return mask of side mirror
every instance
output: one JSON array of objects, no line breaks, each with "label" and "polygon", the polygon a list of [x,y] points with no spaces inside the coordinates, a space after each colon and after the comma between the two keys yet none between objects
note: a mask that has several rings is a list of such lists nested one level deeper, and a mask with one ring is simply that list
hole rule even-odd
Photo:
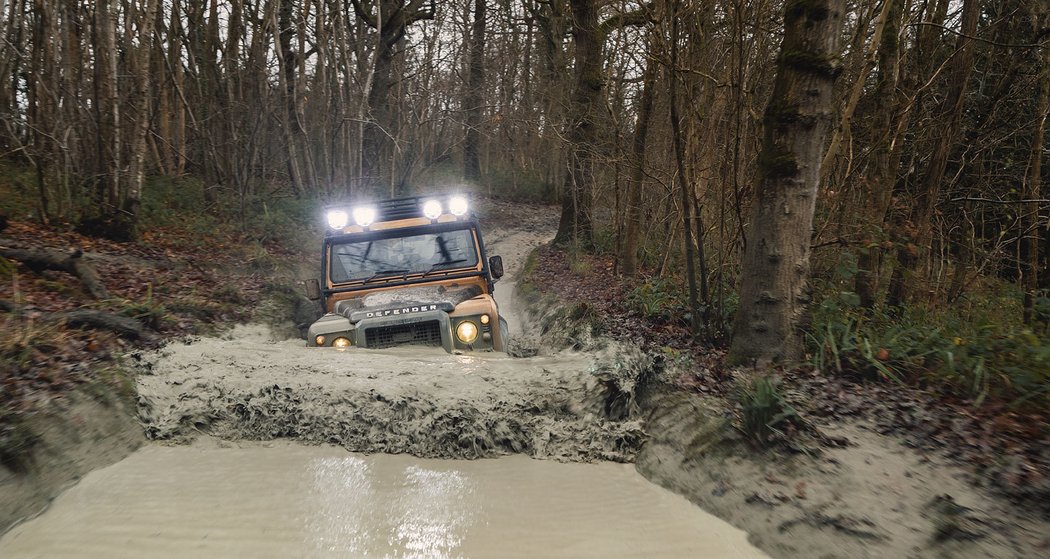
[{"label": "side mirror", "polygon": [[321,299],[321,292],[318,280],[316,279],[309,279],[304,282],[306,294],[306,297],[311,300],[316,301]]},{"label": "side mirror", "polygon": [[497,279],[501,278],[504,274],[503,262],[501,256],[496,256],[490,257],[489,262],[489,266],[490,272],[493,278]]}]

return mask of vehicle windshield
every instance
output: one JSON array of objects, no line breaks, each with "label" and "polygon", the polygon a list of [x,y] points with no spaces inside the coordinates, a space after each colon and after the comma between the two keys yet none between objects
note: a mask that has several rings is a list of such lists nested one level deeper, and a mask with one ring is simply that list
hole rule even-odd
[{"label": "vehicle windshield", "polygon": [[365,280],[370,281],[416,273],[434,273],[453,268],[474,267],[478,262],[478,254],[470,228],[435,232],[429,232],[415,235],[373,239],[333,244],[331,250],[330,280],[334,283]]}]

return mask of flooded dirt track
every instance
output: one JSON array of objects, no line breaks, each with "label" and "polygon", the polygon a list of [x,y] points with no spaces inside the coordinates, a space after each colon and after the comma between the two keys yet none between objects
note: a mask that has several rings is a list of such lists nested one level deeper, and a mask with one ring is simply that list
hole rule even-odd
[{"label": "flooded dirt track", "polygon": [[[173,343],[158,351],[138,355],[138,414],[151,443],[123,461],[92,473],[58,498],[46,513],[9,531],[0,541],[0,557],[672,557],[761,557],[741,532],[641,477],[630,464],[645,438],[635,392],[640,378],[652,370],[652,360],[634,349],[611,345],[599,353],[553,353],[522,359],[494,353],[451,355],[436,347],[341,351],[305,347],[302,340],[274,340],[268,326],[239,326],[224,336]],[[495,292],[513,332],[520,336],[528,325],[513,296],[513,278],[530,249],[550,237],[547,231],[494,231],[490,250],[505,257],[508,273]]]},{"label": "flooded dirt track", "polygon": [[746,543],[746,535],[693,506],[680,497],[644,481],[630,466],[610,463],[571,464],[534,460],[519,456],[477,461],[426,460],[405,456],[352,454],[332,446],[305,446],[283,441],[268,443],[230,443],[206,439],[189,446],[150,445],[119,464],[94,472],[58,499],[47,514],[8,533],[0,542],[1,557],[534,557],[763,557]]}]

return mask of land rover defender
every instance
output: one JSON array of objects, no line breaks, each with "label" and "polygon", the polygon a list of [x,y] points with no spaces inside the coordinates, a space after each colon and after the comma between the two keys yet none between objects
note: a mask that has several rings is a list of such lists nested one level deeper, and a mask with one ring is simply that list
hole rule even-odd
[{"label": "land rover defender", "polygon": [[504,273],[500,256],[487,258],[478,220],[466,196],[431,196],[393,199],[354,207],[333,206],[327,209],[328,228],[324,236],[321,255],[322,280],[309,280],[306,285],[309,298],[320,301],[325,314],[308,328],[307,345],[343,349],[352,347],[385,348],[401,345],[441,346],[447,351],[503,351],[508,329],[493,297],[494,284]]}]

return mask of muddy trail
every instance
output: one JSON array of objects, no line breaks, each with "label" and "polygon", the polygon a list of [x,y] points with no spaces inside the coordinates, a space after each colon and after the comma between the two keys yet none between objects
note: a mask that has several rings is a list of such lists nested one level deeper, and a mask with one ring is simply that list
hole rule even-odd
[{"label": "muddy trail", "polygon": [[[195,556],[578,557],[682,557],[763,556],[754,546],[777,557],[1029,557],[1047,549],[1047,523],[970,484],[957,464],[907,448],[861,424],[819,426],[837,441],[831,448],[800,442],[799,452],[758,452],[746,445],[733,425],[731,402],[680,389],[681,363],[595,335],[571,305],[534,293],[515,298],[516,281],[530,251],[554,235],[553,211],[499,213],[498,205],[485,222],[488,251],[503,256],[507,272],[494,293],[513,333],[509,353],[454,354],[423,347],[343,351],[305,347],[292,323],[240,325],[222,336],[175,341],[158,350],[130,355],[136,369],[138,418],[152,443],[111,467],[93,471],[37,519],[20,525],[0,539],[0,556],[185,556],[192,547]],[[274,306],[267,316],[290,316]]]}]

